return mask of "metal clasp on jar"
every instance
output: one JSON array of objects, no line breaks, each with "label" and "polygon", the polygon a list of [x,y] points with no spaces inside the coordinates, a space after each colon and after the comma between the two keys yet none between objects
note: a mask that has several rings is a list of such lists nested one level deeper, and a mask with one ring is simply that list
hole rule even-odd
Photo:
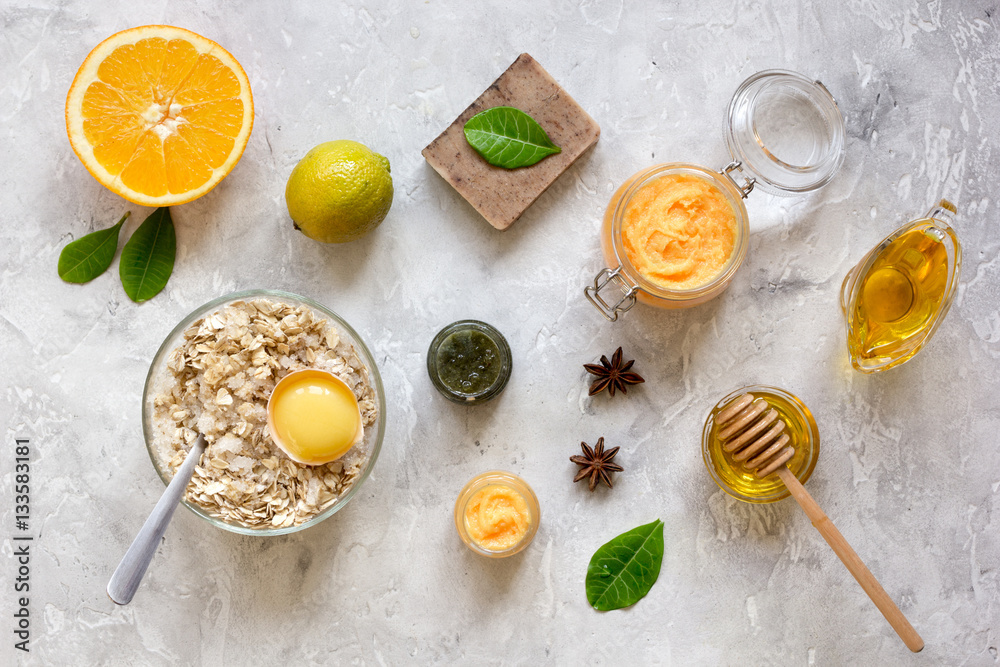
[{"label": "metal clasp on jar", "polygon": [[[627,312],[636,304],[636,292],[640,289],[637,285],[630,283],[622,273],[622,266],[613,270],[605,268],[600,271],[595,278],[592,286],[585,287],[585,295],[598,310],[610,321],[617,321],[619,313]],[[617,287],[620,296],[614,304],[609,303],[600,293],[602,289],[612,283]]]},{"label": "metal clasp on jar", "polygon": [[[739,191],[744,199],[751,193],[756,182],[755,178],[746,176],[743,171],[741,161],[734,160],[721,170],[719,173],[731,182],[735,188]],[[738,171],[743,180],[743,184],[739,183],[732,175],[732,171]]]}]

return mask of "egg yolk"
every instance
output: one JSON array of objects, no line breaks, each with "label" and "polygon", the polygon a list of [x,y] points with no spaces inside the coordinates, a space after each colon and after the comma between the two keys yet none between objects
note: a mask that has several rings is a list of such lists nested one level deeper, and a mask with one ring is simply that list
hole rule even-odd
[{"label": "egg yolk", "polygon": [[309,370],[298,372],[279,383],[272,394],[270,404],[273,440],[293,459],[301,463],[316,465],[330,462],[340,457],[361,440],[363,429],[357,399],[348,386],[328,373],[322,371]]}]

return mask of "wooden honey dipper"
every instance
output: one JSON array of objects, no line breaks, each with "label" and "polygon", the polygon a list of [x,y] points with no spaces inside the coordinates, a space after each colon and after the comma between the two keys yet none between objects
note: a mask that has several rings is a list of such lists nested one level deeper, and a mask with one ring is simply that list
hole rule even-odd
[{"label": "wooden honey dipper", "polygon": [[740,396],[716,415],[717,436],[725,452],[732,456],[733,460],[762,479],[772,473],[776,473],[817,529],[910,650],[917,653],[923,649],[924,642],[881,585],[786,464],[794,455],[795,451],[785,430],[786,424],[775,409],[763,398],[757,398],[748,393]]}]

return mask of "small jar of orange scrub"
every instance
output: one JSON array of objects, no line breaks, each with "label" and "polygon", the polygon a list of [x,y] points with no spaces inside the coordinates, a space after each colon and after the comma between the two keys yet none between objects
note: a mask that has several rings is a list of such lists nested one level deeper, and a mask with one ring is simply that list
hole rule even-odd
[{"label": "small jar of orange scrub", "polygon": [[750,77],[739,87],[729,105],[726,140],[733,160],[721,171],[686,163],[665,163],[643,169],[624,182],[613,195],[605,213],[600,239],[606,266],[585,289],[586,298],[611,322],[638,302],[664,308],[682,308],[700,305],[724,292],[745,258],[749,242],[748,214],[743,201],[755,187],[783,196],[819,189],[833,178],[843,160],[845,127],[836,101],[821,83],[791,72],[770,69]]},{"label": "small jar of orange scrub", "polygon": [[511,473],[502,471],[489,471],[478,475],[468,482],[458,495],[454,512],[456,528],[461,539],[469,549],[481,555],[492,558],[503,558],[520,552],[529,545],[538,529],[540,514],[538,500],[530,486],[521,478]]}]

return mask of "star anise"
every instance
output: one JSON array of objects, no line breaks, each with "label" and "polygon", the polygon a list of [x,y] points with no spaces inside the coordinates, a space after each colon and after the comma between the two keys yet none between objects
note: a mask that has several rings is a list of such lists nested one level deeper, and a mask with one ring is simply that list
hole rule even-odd
[{"label": "star anise", "polygon": [[600,437],[593,449],[584,442],[580,443],[585,456],[575,455],[570,457],[571,461],[582,467],[573,481],[577,482],[589,476],[589,490],[593,493],[599,480],[603,481],[609,488],[613,487],[610,477],[610,472],[622,472],[624,468],[612,462],[620,448],[617,447],[604,451],[604,438]]},{"label": "star anise", "polygon": [[627,394],[627,385],[643,383],[644,379],[637,373],[631,370],[634,360],[623,363],[623,357],[622,348],[619,346],[613,355],[610,363],[606,356],[601,357],[601,365],[593,364],[584,364],[584,368],[590,373],[598,377],[592,384],[588,394],[592,396],[607,388],[611,396],[615,395],[616,389],[620,390],[623,394]]}]

